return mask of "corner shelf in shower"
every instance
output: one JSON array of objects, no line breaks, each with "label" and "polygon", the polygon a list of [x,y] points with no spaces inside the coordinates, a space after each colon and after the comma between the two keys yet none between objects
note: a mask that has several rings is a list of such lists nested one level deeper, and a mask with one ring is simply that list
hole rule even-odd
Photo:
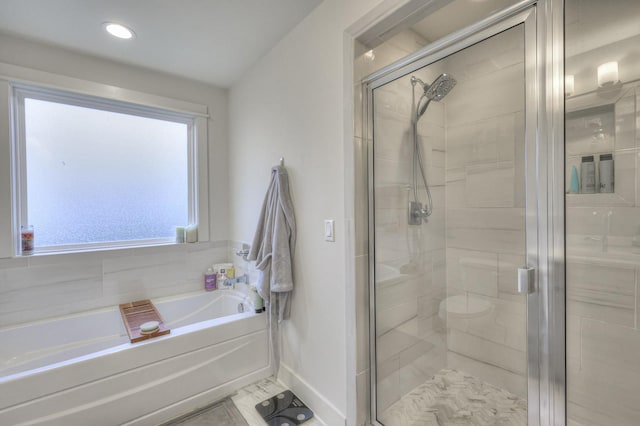
[{"label": "corner shelf in shower", "polygon": [[[166,327],[158,311],[150,300],[142,300],[118,305],[131,343],[135,343],[144,340],[170,333],[170,329]],[[158,321],[159,325],[157,331],[150,333],[142,333],[140,326],[150,321]]]}]

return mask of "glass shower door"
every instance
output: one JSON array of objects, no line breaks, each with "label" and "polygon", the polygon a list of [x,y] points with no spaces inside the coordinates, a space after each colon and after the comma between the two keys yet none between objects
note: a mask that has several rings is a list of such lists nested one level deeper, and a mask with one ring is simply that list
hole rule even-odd
[{"label": "glass shower door", "polygon": [[640,424],[640,270],[640,62],[640,7],[636,0],[615,1],[615,7],[608,7],[604,2],[569,0],[565,2],[565,165],[566,263],[566,311],[567,419],[570,426],[635,425]]},{"label": "glass shower door", "polygon": [[[374,420],[387,426],[422,425],[526,425],[528,380],[527,283],[523,279],[521,292],[518,287],[518,269],[531,262],[535,231],[535,208],[531,209],[535,196],[535,135],[526,135],[530,122],[527,71],[528,28],[523,22],[434,61],[420,68],[413,65],[370,86],[373,141],[370,147],[371,288],[372,300],[372,412]],[[522,271],[522,279],[531,276]]]}]

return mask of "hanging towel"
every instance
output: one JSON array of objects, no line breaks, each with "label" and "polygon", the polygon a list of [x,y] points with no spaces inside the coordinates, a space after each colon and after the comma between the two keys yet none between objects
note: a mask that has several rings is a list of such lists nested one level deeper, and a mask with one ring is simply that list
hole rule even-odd
[{"label": "hanging towel", "polygon": [[293,262],[296,239],[296,227],[293,206],[289,191],[288,175],[286,169],[282,166],[273,166],[271,174],[271,180],[263,204],[248,259],[256,261],[256,267],[258,274],[256,286],[259,294],[265,300],[269,319],[269,329],[274,362],[274,369],[276,376],[279,368],[279,327],[281,320],[289,318],[290,310],[290,294],[293,289]]}]

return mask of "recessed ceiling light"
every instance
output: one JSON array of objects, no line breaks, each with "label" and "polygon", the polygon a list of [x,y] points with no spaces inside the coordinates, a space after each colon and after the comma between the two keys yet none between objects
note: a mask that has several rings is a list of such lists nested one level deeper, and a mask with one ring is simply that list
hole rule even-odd
[{"label": "recessed ceiling light", "polygon": [[132,39],[134,36],[134,32],[130,29],[120,24],[109,22],[107,22],[102,25],[106,31],[115,37],[123,39]]}]

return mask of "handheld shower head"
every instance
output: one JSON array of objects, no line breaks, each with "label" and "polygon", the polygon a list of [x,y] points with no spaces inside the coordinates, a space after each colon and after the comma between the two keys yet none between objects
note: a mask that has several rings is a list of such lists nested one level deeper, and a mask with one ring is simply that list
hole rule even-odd
[{"label": "handheld shower head", "polygon": [[[418,133],[418,122],[425,112],[432,101],[440,102],[447,95],[456,84],[456,80],[447,74],[443,73],[434,80],[431,85],[427,85],[421,80],[415,76],[411,76],[412,92],[412,113],[413,157],[412,161],[413,169],[413,200],[409,204],[409,216],[408,223],[411,225],[419,225],[431,215],[433,210],[433,203],[430,189],[427,181],[424,164],[422,157]],[[427,196],[427,201],[423,206],[418,197],[418,172],[422,176],[422,180]],[[416,104],[415,99],[415,85],[419,83],[422,87],[423,91]]]},{"label": "handheld shower head", "polygon": [[424,91],[424,95],[430,100],[440,101],[447,95],[456,84],[457,82],[454,78],[444,72],[436,78],[430,85],[425,83],[420,79],[414,76],[411,77],[411,82],[413,86],[419,83],[422,87]]},{"label": "handheld shower head", "polygon": [[[444,72],[434,80],[431,85],[426,84],[420,79],[414,76],[411,77],[411,82],[414,87],[418,83],[423,87],[424,92],[418,102],[418,108],[416,117],[419,118],[425,113],[428,106],[431,101],[441,101],[451,90],[455,86],[457,82],[454,78]],[[426,102],[421,102],[426,97]]]},{"label": "handheld shower head", "polygon": [[451,90],[456,85],[457,81],[449,75],[445,73],[443,73],[435,79],[433,83],[429,86],[425,88],[425,95],[431,100],[439,101],[443,99]]}]

